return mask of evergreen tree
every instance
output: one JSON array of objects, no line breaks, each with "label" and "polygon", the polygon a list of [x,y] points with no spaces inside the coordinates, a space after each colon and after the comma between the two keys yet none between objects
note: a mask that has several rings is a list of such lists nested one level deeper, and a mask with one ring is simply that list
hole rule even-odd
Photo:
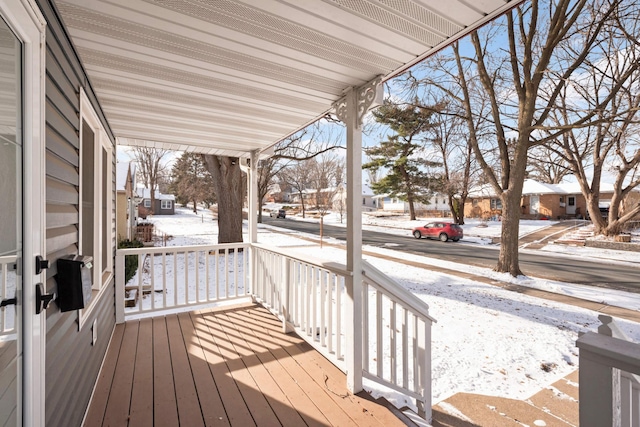
[{"label": "evergreen tree", "polygon": [[214,185],[212,177],[205,167],[202,157],[198,154],[190,153],[184,153],[175,163],[172,169],[172,182],[170,189],[175,195],[178,201],[183,204],[192,203],[194,212],[197,213],[197,206],[199,202],[205,202],[208,206],[212,202],[214,191]]},{"label": "evergreen tree", "polygon": [[370,161],[362,166],[375,172],[381,169],[387,170],[387,175],[370,185],[377,194],[386,193],[394,197],[398,197],[408,202],[411,221],[416,219],[414,204],[418,202],[427,202],[431,196],[434,186],[440,184],[439,179],[429,172],[429,168],[440,166],[440,163],[433,161],[426,157],[424,146],[424,141],[420,138],[423,133],[435,126],[431,116],[442,108],[440,106],[426,107],[418,105],[401,105],[395,104],[386,99],[384,105],[373,111],[373,115],[377,122],[388,126],[395,134],[388,136],[388,140],[380,142],[377,146],[364,149]]}]

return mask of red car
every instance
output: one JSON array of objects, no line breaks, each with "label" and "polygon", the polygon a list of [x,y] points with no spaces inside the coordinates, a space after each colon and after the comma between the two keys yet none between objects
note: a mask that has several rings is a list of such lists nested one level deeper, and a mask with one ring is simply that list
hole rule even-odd
[{"label": "red car", "polygon": [[423,237],[432,238],[436,238],[444,242],[448,241],[450,239],[456,242],[463,238],[463,230],[461,226],[457,224],[445,222],[432,222],[423,226],[417,227],[412,230],[413,235],[417,240]]}]

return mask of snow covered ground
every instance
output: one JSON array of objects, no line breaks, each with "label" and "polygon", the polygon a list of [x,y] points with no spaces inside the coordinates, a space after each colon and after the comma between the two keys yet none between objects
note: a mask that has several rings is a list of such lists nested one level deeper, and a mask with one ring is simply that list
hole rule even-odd
[{"label": "snow covered ground", "polygon": [[[597,312],[512,292],[482,283],[382,259],[366,256],[367,260],[412,292],[430,306],[430,313],[437,320],[432,329],[433,396],[434,404],[458,392],[471,392],[520,399],[525,399],[551,383],[576,369],[578,362],[576,342],[579,332],[594,331],[600,323]],[[177,208],[175,216],[156,216],[151,219],[160,230],[170,235],[168,245],[217,244],[217,223],[209,211],[203,210],[197,215],[185,209]],[[640,297],[636,294],[599,289],[526,277],[515,278],[476,267],[467,267],[456,264],[456,269],[511,282],[611,304],[640,311]],[[288,230],[259,225],[258,239],[260,243],[281,247],[295,247],[298,253],[338,262],[345,262],[345,250],[333,245],[319,245],[302,237],[318,239]],[[422,220],[409,223],[385,218],[383,224],[366,224],[377,230],[409,235],[410,229]],[[364,247],[368,251],[390,255],[413,261],[447,267],[446,262],[413,255],[402,254],[387,248]],[[470,234],[478,228],[485,234],[474,243],[465,237],[465,244],[479,244],[499,234],[499,222],[479,228],[471,222],[465,226],[465,233]],[[640,343],[640,324],[618,319],[621,329],[635,341]],[[528,232],[549,225],[549,221],[524,222],[521,232]],[[609,253],[612,263],[619,256],[624,263],[637,258],[638,254],[625,260],[626,253]],[[572,251],[582,257],[586,248],[574,247]],[[560,256],[572,256],[565,246]],[[326,239],[340,246],[341,242]]]}]

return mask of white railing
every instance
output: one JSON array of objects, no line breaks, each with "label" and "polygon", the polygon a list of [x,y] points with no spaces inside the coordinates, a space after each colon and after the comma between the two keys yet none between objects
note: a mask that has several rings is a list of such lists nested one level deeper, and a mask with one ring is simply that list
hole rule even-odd
[{"label": "white railing", "polygon": [[434,320],[429,314],[429,307],[405,288],[365,261],[363,261],[363,317],[364,337],[368,344],[363,347],[363,370],[364,377],[415,399],[419,415],[430,421],[431,414],[431,327]]},{"label": "white railing", "polygon": [[599,328],[597,333],[588,333],[578,338],[577,345],[580,349],[579,372],[579,379],[580,425],[584,427],[640,427],[640,356],[640,344],[632,342],[618,327],[609,316],[602,315],[598,317],[603,323]]},{"label": "white railing", "polygon": [[[434,319],[428,314],[428,306],[400,285],[369,264],[363,262],[363,310],[361,323],[363,328],[363,377],[409,397],[415,399],[419,414],[427,420],[431,419],[431,326]],[[349,314],[343,311],[346,306],[343,302],[347,294],[348,278],[351,274],[343,264],[319,261],[259,245],[253,245],[255,270],[254,291],[258,300],[283,319],[283,326],[286,331],[294,330],[337,366],[344,370],[345,351],[349,351],[346,341],[346,327]]]},{"label": "white railing", "polygon": [[[0,257],[0,300],[10,298],[14,298],[16,293],[16,269],[17,257],[13,255],[11,256],[4,256]],[[15,334],[15,317],[16,309],[15,305],[9,305],[4,307],[0,308],[0,336],[7,335]]]},{"label": "white railing", "polygon": [[[249,243],[232,244],[119,249],[116,253],[116,319],[118,323],[124,322],[126,316],[188,307],[192,308],[203,305],[247,298],[251,296],[251,290],[247,279],[249,270]],[[138,263],[135,275],[125,284],[125,257],[137,257]]]},{"label": "white railing", "polygon": [[342,302],[346,294],[346,278],[351,275],[342,264],[321,261],[270,248],[256,243],[252,248],[254,256],[254,291],[256,299],[282,319],[284,330],[288,332],[294,330],[304,339],[341,369],[345,371],[344,356],[346,335],[345,331],[346,325]]},{"label": "white railing", "polygon": [[[318,260],[258,244],[230,244],[228,245],[121,249],[116,252],[116,296],[117,322],[123,322],[126,316],[250,297],[269,309],[281,319],[286,332],[294,331],[339,368],[346,372],[347,352],[359,343],[350,342],[346,332],[349,324],[361,324],[363,329],[363,370],[357,375],[416,400],[419,415],[431,420],[431,325],[434,320],[429,315],[427,305],[401,286],[367,263],[363,264],[362,311],[359,322],[353,322],[353,314],[348,311],[347,297],[352,275],[343,264]],[[138,260],[137,272],[128,283],[124,283],[125,256],[135,256]],[[125,293],[129,294],[130,307],[125,307]]]}]

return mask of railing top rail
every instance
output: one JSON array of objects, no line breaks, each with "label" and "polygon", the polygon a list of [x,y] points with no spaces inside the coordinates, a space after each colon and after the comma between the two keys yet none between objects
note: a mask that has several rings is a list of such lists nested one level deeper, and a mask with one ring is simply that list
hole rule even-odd
[{"label": "railing top rail", "polygon": [[315,265],[322,268],[342,276],[352,276],[352,272],[348,271],[345,264],[333,262],[329,262],[314,258],[313,257],[301,256],[290,251],[279,248],[275,248],[262,244],[252,244],[255,248],[283,255],[289,258],[309,264]]},{"label": "railing top rail", "polygon": [[0,256],[0,264],[4,263],[8,263],[13,262],[17,260],[17,255],[11,255],[7,256]]},{"label": "railing top rail", "polygon": [[363,260],[363,276],[365,280],[371,282],[398,301],[424,318],[429,320],[435,323],[436,321],[429,313],[429,306],[394,280],[387,276],[368,262]]},{"label": "railing top rail", "polygon": [[178,252],[200,251],[232,249],[241,248],[249,248],[251,243],[244,243],[240,242],[238,243],[234,243],[211,245],[201,245],[179,246],[148,247],[138,248],[133,248],[117,249],[116,255],[132,255],[153,253]]},{"label": "railing top rail", "polygon": [[640,352],[640,344],[592,332],[587,332],[578,339],[576,345],[582,351],[588,352],[597,357],[599,363],[619,369],[634,374],[640,374],[640,359],[638,355]]}]

